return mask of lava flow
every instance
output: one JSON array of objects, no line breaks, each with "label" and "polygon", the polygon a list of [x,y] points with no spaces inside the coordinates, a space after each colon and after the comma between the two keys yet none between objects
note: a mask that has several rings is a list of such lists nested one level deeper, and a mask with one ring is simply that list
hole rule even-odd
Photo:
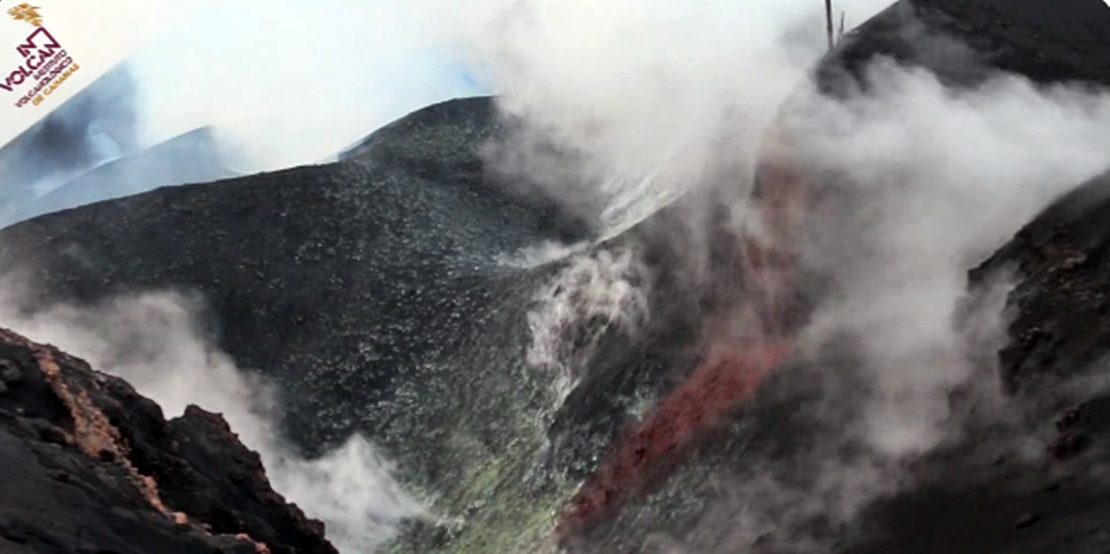
[{"label": "lava flow", "polygon": [[699,435],[722,422],[728,413],[755,393],[764,377],[786,362],[792,351],[794,281],[802,219],[808,207],[805,183],[800,172],[783,158],[771,157],[761,167],[757,202],[760,207],[762,232],[745,240],[746,273],[753,284],[740,302],[740,309],[755,312],[757,323],[744,331],[742,338],[713,345],[713,354],[651,410],[645,418],[616,441],[609,456],[583,484],[559,518],[556,534],[560,540],[566,540],[616,516],[627,501],[648,493],[671,474],[694,446]]}]

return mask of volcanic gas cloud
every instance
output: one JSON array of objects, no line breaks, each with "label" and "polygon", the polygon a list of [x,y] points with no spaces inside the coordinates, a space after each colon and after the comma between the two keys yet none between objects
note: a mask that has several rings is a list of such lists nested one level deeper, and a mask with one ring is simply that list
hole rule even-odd
[{"label": "volcanic gas cloud", "polygon": [[642,421],[626,430],[611,448],[609,456],[584,483],[561,515],[556,533],[563,541],[615,517],[627,501],[644,495],[667,478],[688,455],[699,438],[720,424],[726,415],[755,393],[764,377],[786,362],[792,352],[793,336],[795,278],[802,222],[807,210],[807,187],[802,173],[784,157],[768,157],[760,168],[756,194],[762,228],[745,238],[744,273],[749,283],[742,298],[735,299],[736,309],[756,316],[738,334],[725,331],[717,335],[723,337],[710,342],[706,360],[691,371],[687,378],[650,411]]}]

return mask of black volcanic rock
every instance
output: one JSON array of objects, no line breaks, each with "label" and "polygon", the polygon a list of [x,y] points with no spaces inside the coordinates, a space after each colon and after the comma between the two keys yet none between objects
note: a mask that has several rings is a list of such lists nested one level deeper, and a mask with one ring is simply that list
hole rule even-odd
[{"label": "black volcanic rock", "polygon": [[[534,175],[516,170],[512,162],[502,158],[504,141],[513,141],[522,123],[498,113],[494,102],[489,97],[471,97],[444,102],[424,108],[374,132],[340,154],[337,159],[402,168],[412,175],[450,186],[464,186],[479,194],[496,196],[498,202],[509,202],[525,207],[544,220],[546,225],[557,232],[560,239],[567,242],[584,239],[598,232],[598,218],[606,202],[604,198],[596,197],[590,183],[560,182],[559,187],[574,188],[576,198],[572,206],[567,193],[556,199],[551,193],[551,185],[541,187]],[[544,153],[568,166],[580,161],[575,155],[550,145],[551,151]]]},{"label": "black volcanic rock", "polygon": [[0,463],[5,475],[0,481],[0,551],[15,553],[110,552],[142,554],[153,552],[209,553],[336,553],[325,539],[323,525],[306,517],[271,489],[257,455],[245,448],[230,431],[222,417],[191,406],[184,416],[166,422],[158,405],[136,393],[125,381],[92,370],[87,364],[47,346],[38,345],[8,331],[0,330],[0,379]]},{"label": "black volcanic rock", "polygon": [[1110,86],[1110,7],[1100,0],[1067,0],[1061,3],[1038,0],[900,0],[847,35],[837,49],[817,68],[817,77],[825,92],[840,95],[852,94],[862,85],[866,89],[865,69],[878,56],[888,57],[902,64],[926,67],[949,85],[973,85],[998,72],[1007,72],[1023,76],[1038,84],[1072,83],[1101,86]]},{"label": "black volcanic rock", "polygon": [[475,147],[496,136],[501,132],[494,102],[488,97],[473,97],[434,104],[381,128],[347,149],[337,157],[342,161],[357,160],[397,165],[421,176],[431,178],[447,176],[466,177],[460,184],[484,183],[486,176],[481,159],[475,156]]},{"label": "black volcanic rock", "polygon": [[[868,93],[867,67],[876,60],[889,57],[904,65],[928,70],[949,87],[972,87],[986,79],[1003,73],[1024,78],[1039,86],[1066,85],[1097,90],[1110,86],[1110,7],[1100,0],[1069,0],[1062,2],[1034,0],[901,0],[851,32],[819,65],[813,75],[822,92],[836,97]],[[1106,323],[1100,288],[1108,283],[1102,270],[1105,206],[1110,194],[1110,173],[1096,178],[1055,202],[971,275],[974,286],[985,285],[1005,270],[1017,270],[1020,284],[1011,297],[1016,316],[1010,329],[1013,342],[1002,350],[1003,379],[1010,392],[1017,392],[1023,380],[1072,374],[1103,356]],[[849,220],[852,200],[836,215]]]},{"label": "black volcanic rock", "polygon": [[[879,503],[861,517],[869,521],[868,534],[845,552],[864,553],[997,552],[1095,553],[1110,549],[1110,505],[1104,491],[1104,467],[1110,453],[1110,400],[1103,385],[1110,342],[1107,295],[1110,291],[1110,226],[1110,175],[1104,174],[1087,182],[1050,205],[985,262],[969,272],[972,290],[980,294],[999,284],[1015,283],[1007,295],[1008,339],[999,353],[998,378],[1010,398],[1009,419],[1021,422],[1016,429],[1001,425],[975,430],[970,441],[932,454],[919,474],[925,476],[922,485]],[[1004,454],[1006,442],[1027,441],[1046,444],[1042,464],[1033,467]]]},{"label": "black volcanic rock", "polygon": [[1012,341],[1000,353],[1005,384],[1013,392],[1080,375],[1102,360],[1110,350],[1110,228],[1106,223],[1110,213],[1110,173],[1095,178],[1061,198],[1018,232],[1011,241],[971,274],[973,283],[981,283],[992,277],[1014,278],[1018,283],[1009,297],[1014,317],[1008,330]]}]

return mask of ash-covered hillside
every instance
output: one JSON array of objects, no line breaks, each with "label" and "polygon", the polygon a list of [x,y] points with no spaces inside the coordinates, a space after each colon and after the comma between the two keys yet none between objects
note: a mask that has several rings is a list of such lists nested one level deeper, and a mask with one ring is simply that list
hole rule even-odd
[{"label": "ash-covered hillside", "polygon": [[[544,255],[590,240],[595,232],[590,223],[547,200],[519,194],[514,182],[490,178],[479,155],[483,145],[503,131],[488,97],[432,105],[378,132],[364,149],[335,164],[305,167],[208,184],[171,188],[40,217],[5,230],[0,265],[29,293],[14,299],[29,313],[60,303],[92,306],[121,294],[167,290],[201,294],[208,307],[207,324],[215,344],[233,356],[238,366],[267,376],[280,385],[285,434],[308,454],[321,454],[359,431],[383,448],[408,488],[438,497],[435,507],[447,519],[464,516],[475,504],[488,506],[469,515],[474,532],[453,540],[460,544],[487,545],[535,540],[548,524],[536,518],[530,487],[553,509],[563,494],[549,482],[568,469],[581,476],[590,452],[602,451],[623,417],[628,395],[641,388],[659,387],[673,356],[683,356],[692,331],[673,332],[695,323],[680,299],[698,295],[697,287],[660,289],[657,313],[676,310],[654,334],[661,340],[639,340],[633,346],[604,310],[594,313],[582,284],[647,280],[638,257],[649,256],[678,271],[677,253],[663,242],[641,253],[616,244],[571,262],[545,263]],[[604,334],[614,339],[593,364],[599,384],[574,393],[593,396],[552,414],[559,406],[555,372],[537,371],[529,356],[583,365]],[[539,306],[558,310],[569,299],[572,312],[533,328],[528,315]],[[547,448],[548,432],[570,443],[565,452]],[[566,268],[566,286],[549,283]],[[428,530],[431,540],[448,530]],[[579,426],[590,432],[568,433]]]},{"label": "ash-covered hillside", "polygon": [[[4,252],[6,267],[34,272],[22,278],[34,284],[34,295],[23,299],[28,309],[60,301],[90,303],[125,292],[171,288],[202,293],[213,313],[212,328],[220,346],[233,355],[240,365],[278,375],[294,389],[315,391],[290,402],[322,405],[372,404],[378,399],[364,395],[390,389],[392,381],[428,353],[457,352],[489,315],[474,307],[502,303],[521,286],[522,271],[504,263],[526,248],[550,242],[567,244],[590,237],[590,228],[557,212],[552,206],[533,206],[485,183],[475,148],[496,130],[488,97],[433,106],[411,117],[415,121],[435,114],[442,144],[427,136],[421,141],[404,134],[379,146],[390,151],[388,159],[355,159],[331,165],[305,167],[198,186],[164,188],[151,193],[46,216],[8,229]],[[349,430],[355,421],[326,423],[315,417],[290,417],[301,441],[314,442]]]}]

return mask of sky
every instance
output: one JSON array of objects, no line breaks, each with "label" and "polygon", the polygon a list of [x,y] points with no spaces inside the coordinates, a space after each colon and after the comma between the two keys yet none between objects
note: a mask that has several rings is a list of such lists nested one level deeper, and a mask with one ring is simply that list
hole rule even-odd
[{"label": "sky", "polygon": [[[321,0],[310,4],[284,0],[203,0],[185,7],[164,1],[104,0],[93,10],[69,0],[43,0],[39,3],[79,54],[85,81],[120,60],[130,86],[118,100],[111,91],[93,106],[114,124],[122,113],[136,129],[125,140],[143,149],[201,127],[211,127],[220,141],[221,164],[241,174],[327,161],[381,126],[428,105],[453,98],[496,93],[506,111],[552,128],[566,146],[594,151],[614,189],[629,189],[636,202],[619,204],[626,224],[672,196],[672,187],[644,181],[643,174],[658,174],[656,181],[690,181],[687,169],[702,167],[713,138],[703,131],[706,121],[724,121],[722,106],[739,104],[746,120],[727,123],[750,128],[752,137],[824,48],[823,3],[814,0],[738,3],[728,0],[612,0],[603,5],[581,0]],[[889,0],[841,0],[835,9],[846,12],[849,28],[886,6]],[[31,214],[18,206],[72,178],[72,170],[35,184],[13,204],[15,221]],[[783,62],[784,32],[804,35],[803,53]],[[609,130],[583,143],[581,132],[600,123]],[[88,90],[120,87],[118,70],[112,86],[105,79]],[[111,156],[76,167],[81,171],[112,160]],[[594,182],[598,175],[574,175],[568,180]],[[562,188],[568,179],[557,180],[546,187]],[[645,185],[658,193],[640,194]],[[57,164],[36,164],[43,171]],[[78,135],[84,125],[70,125]],[[103,199],[119,195],[106,190]]]},{"label": "sky", "polygon": [[440,49],[416,15],[398,0],[321,0],[309,3],[289,0],[240,0],[208,4],[174,31],[155,40],[128,61],[139,81],[142,137],[147,143],[165,139],[207,123],[217,124],[261,170],[322,160],[387,122],[426,105],[445,99],[484,93],[464,67]]},{"label": "sky", "polygon": [[[135,53],[125,61],[138,84],[139,142],[148,146],[211,123],[244,172],[269,170],[322,161],[390,121],[437,101],[511,89],[522,83],[504,70],[514,62],[490,47],[518,48],[517,40],[496,22],[515,10],[557,17],[551,43],[535,37],[546,53],[525,52],[529,63],[554,63],[553,76],[567,72],[557,67],[590,48],[604,48],[616,13],[629,22],[624,30],[645,35],[643,24],[677,26],[685,21],[716,21],[715,29],[704,37],[717,37],[724,46],[737,46],[736,40],[716,34],[780,28],[784,20],[821,11],[821,1],[791,0],[769,15],[761,6],[746,7],[723,0],[612,0],[612,6],[574,6],[598,16],[563,18],[551,2],[492,0],[242,0],[190,2],[188,7],[169,1],[113,0],[98,2],[96,10],[68,0],[41,0],[55,24],[67,23],[70,38],[109,38]],[[836,10],[847,12],[849,28],[887,5],[887,0],[840,0]],[[93,66],[124,58],[118,48],[101,48],[82,43],[82,61]],[[562,33],[570,25],[582,40],[567,41]],[[692,71],[706,66],[705,60],[689,60]],[[594,20],[595,39],[585,35],[592,29],[582,23]],[[824,36],[820,20],[814,20],[816,36]],[[757,13],[760,25],[749,21]],[[648,57],[660,53],[648,47]]]},{"label": "sky", "polygon": [[[384,124],[431,103],[454,98],[502,91],[519,84],[504,74],[505,58],[488,47],[504,32],[490,22],[521,5],[530,9],[554,3],[495,0],[320,0],[310,3],[287,0],[209,0],[192,9],[190,17],[179,16],[175,7],[160,3],[154,10],[168,10],[158,21],[179,20],[127,61],[138,79],[142,140],[149,145],[206,124],[215,124],[244,160],[244,171],[263,170],[321,161]],[[592,44],[586,33],[608,37],[616,14],[626,13],[630,22],[675,25],[687,20],[704,21],[720,14],[719,32],[729,34],[729,23],[763,10],[738,7],[727,1],[623,0],[601,10],[592,29],[581,24],[591,18],[575,16],[572,22],[584,45]],[[875,0],[843,0],[836,8],[847,13],[849,27],[870,16],[888,2]],[[820,15],[822,3],[795,0],[775,11],[794,18],[802,11]],[[756,27],[751,21],[735,24],[736,32],[745,33]],[[564,36],[558,36],[557,47],[573,55]],[[558,60],[535,58],[529,62],[546,63]],[[691,68],[705,66],[695,60]]]},{"label": "sky", "polygon": [[[127,62],[138,77],[142,142],[150,145],[207,124],[217,125],[243,158],[244,170],[262,170],[320,161],[386,123],[423,106],[446,99],[495,92],[514,84],[496,76],[479,82],[469,68],[490,60],[489,51],[473,36],[454,26],[480,28],[490,13],[510,10],[514,2],[499,0],[324,0],[308,3],[289,0],[203,0],[186,4],[164,1],[104,0],[93,9],[78,1],[43,0],[37,3],[55,12],[66,11],[66,25],[97,29],[92,38],[110,36],[126,48],[143,45]],[[724,33],[738,14],[749,19],[753,11],[722,0],[679,1],[667,0],[616,0],[598,12],[624,12],[631,21],[650,13],[654,21],[697,18],[699,14],[719,14]],[[845,12],[850,28],[890,3],[884,0],[840,0],[834,9]],[[82,48],[82,56],[91,64],[124,58],[116,48]],[[820,15],[822,2],[786,1],[777,11],[795,18],[801,10]],[[579,25],[582,32],[605,36],[614,18],[602,14],[593,29]],[[758,26],[742,22],[731,27],[743,34]],[[531,8],[543,2],[515,2]],[[587,35],[581,44],[592,45]]]}]

